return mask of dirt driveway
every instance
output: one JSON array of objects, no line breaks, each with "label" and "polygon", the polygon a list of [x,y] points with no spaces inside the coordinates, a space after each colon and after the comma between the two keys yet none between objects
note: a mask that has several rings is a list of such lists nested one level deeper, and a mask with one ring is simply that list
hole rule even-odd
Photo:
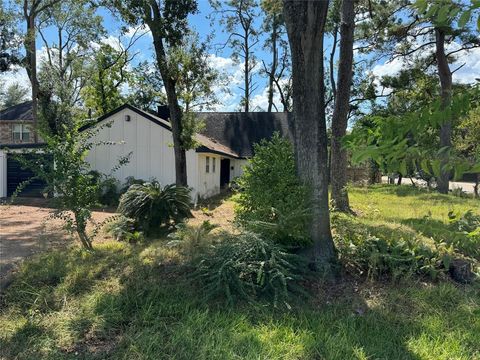
[{"label": "dirt driveway", "polygon": [[[36,253],[60,246],[65,246],[73,241],[70,237],[62,228],[62,221],[49,218],[51,211],[42,199],[24,200],[21,205],[0,205],[0,290],[5,284],[5,277],[15,265],[23,259]],[[224,196],[219,196],[200,206],[193,212],[194,218],[189,220],[190,224],[198,225],[203,221],[207,220],[219,226],[223,229],[231,229],[233,216],[233,202],[229,200],[225,201]],[[93,212],[94,220],[99,223],[114,214],[110,212]]]},{"label": "dirt driveway", "polygon": [[[39,204],[32,205],[0,205],[0,283],[7,273],[21,260],[40,251],[44,251],[55,246],[59,246],[67,244],[73,240],[70,237],[62,228],[62,221],[49,219],[49,215],[51,210]],[[95,221],[100,222],[113,214],[105,212],[94,212],[94,217]]]}]

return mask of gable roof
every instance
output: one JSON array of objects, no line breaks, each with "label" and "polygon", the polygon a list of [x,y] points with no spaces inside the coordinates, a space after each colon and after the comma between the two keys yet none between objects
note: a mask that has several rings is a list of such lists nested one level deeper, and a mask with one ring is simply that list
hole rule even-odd
[{"label": "gable roof", "polygon": [[254,144],[259,142],[263,139],[270,139],[275,132],[279,132],[281,136],[288,138],[293,142],[294,138],[293,116],[289,113],[281,112],[247,112],[202,112],[204,113],[196,113],[205,124],[202,134],[210,138],[216,139],[217,142],[231,149],[241,157],[245,158],[253,156],[253,148]]},{"label": "gable roof", "polygon": [[[84,126],[80,130],[82,131],[87,129],[125,109],[128,109],[136,113],[150,121],[170,131],[171,131],[171,126],[170,122],[159,117],[128,104],[124,104],[116,109],[100,117],[94,121]],[[235,158],[239,158],[238,154],[230,148],[210,137],[202,134],[197,134],[195,137],[198,143],[202,145],[196,149],[196,152],[202,153],[204,152],[213,153]]]},{"label": "gable roof", "polygon": [[26,101],[26,102],[16,105],[7,108],[0,111],[0,120],[6,120],[13,121],[17,120],[26,121],[33,121],[32,105],[32,101]]},{"label": "gable roof", "polygon": [[[196,115],[205,122],[205,127],[200,134],[196,134],[196,139],[201,145],[195,152],[208,152],[235,158],[247,158],[253,156],[253,146],[262,140],[271,138],[274,132],[278,132],[293,142],[293,118],[291,113],[279,112],[201,112]],[[85,130],[125,109],[131,110],[167,130],[171,131],[171,125],[169,121],[128,104],[124,104],[114,110],[83,126],[80,130]],[[28,101],[0,111],[0,120],[33,120],[32,113],[32,102]]]}]

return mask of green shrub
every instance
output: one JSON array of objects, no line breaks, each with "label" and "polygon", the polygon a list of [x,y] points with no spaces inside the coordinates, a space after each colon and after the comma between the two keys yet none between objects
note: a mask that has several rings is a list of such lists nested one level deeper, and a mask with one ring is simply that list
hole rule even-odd
[{"label": "green shrub", "polygon": [[188,258],[193,259],[203,253],[207,245],[211,243],[211,236],[209,236],[212,230],[218,226],[211,224],[208,220],[199,225],[190,225],[183,223],[178,224],[176,227],[176,231],[167,236],[171,239],[166,245],[170,247],[178,247]]},{"label": "green shrub", "polygon": [[244,233],[240,235],[224,233],[220,242],[212,244],[209,250],[203,254],[203,259],[196,264],[196,278],[201,279],[207,298],[216,297],[223,297],[231,304],[237,300],[245,300],[253,302],[261,298],[266,298],[273,302],[275,306],[279,304],[284,304],[289,308],[288,301],[290,291],[298,289],[297,282],[303,278],[299,270],[303,268],[300,257],[287,252],[279,245],[264,239],[255,233]]},{"label": "green shrub", "polygon": [[427,245],[421,239],[413,238],[404,238],[400,235],[389,237],[372,234],[368,227],[350,216],[336,213],[332,218],[335,231],[335,240],[340,260],[346,269],[354,274],[366,275],[370,278],[376,279],[385,278],[406,278],[415,274],[436,278],[442,273],[446,273],[453,257],[453,248],[444,243]]},{"label": "green shrub", "polygon": [[92,180],[92,185],[96,185],[97,189],[97,195],[98,201],[101,205],[108,206],[117,206],[119,202],[120,195],[119,188],[119,182],[115,178],[104,175],[97,171],[93,170],[89,172]]},{"label": "green shrub", "polygon": [[111,234],[114,239],[118,241],[126,241],[130,243],[137,243],[143,240],[143,233],[139,230],[137,225],[134,219],[129,218],[123,215],[120,215],[115,217],[105,225],[105,231]]},{"label": "green shrub", "polygon": [[125,182],[120,190],[120,194],[124,194],[129,189],[131,185],[137,184],[141,185],[148,182],[142,179],[138,179],[132,176],[130,176],[125,179]]},{"label": "green shrub", "polygon": [[121,196],[118,211],[125,216],[134,219],[147,234],[164,227],[169,227],[170,225],[178,223],[191,216],[190,209],[191,205],[190,190],[185,187],[173,184],[162,187],[157,181],[148,183],[131,185],[126,193]]},{"label": "green shrub", "polygon": [[480,259],[480,215],[476,215],[472,210],[470,210],[463,214],[456,214],[451,211],[448,215],[450,224],[449,225],[452,231],[457,233],[447,240],[455,247],[455,249],[467,256]]},{"label": "green shrub", "polygon": [[281,244],[290,246],[305,245],[310,241],[306,231],[309,214],[308,209],[306,189],[300,183],[296,175],[293,149],[292,144],[286,139],[282,138],[276,132],[271,140],[263,140],[254,147],[255,154],[245,169],[243,175],[237,180],[240,191],[236,199],[238,205],[235,211],[235,219],[243,226],[248,229],[259,233]]}]

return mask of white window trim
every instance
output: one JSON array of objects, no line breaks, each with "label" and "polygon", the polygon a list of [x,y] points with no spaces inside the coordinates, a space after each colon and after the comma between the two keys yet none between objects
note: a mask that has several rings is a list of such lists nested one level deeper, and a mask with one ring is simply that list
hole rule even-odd
[{"label": "white window trim", "polygon": [[[30,134],[28,136],[28,140],[26,141],[30,141],[31,139],[31,132],[27,124],[20,124],[16,123],[18,124],[13,124],[12,133],[12,137],[13,141],[24,141],[24,134],[26,133]],[[16,131],[15,132],[15,127],[18,126],[20,127],[20,132]],[[19,139],[15,139],[15,134],[18,133],[19,135]]]}]

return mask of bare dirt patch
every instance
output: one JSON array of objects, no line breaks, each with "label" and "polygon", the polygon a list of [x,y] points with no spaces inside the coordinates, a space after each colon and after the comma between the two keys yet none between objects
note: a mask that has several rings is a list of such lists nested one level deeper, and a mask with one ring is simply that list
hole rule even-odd
[{"label": "bare dirt patch", "polygon": [[[34,201],[32,205],[0,205],[0,279],[4,276],[21,260],[36,253],[50,249],[54,247],[69,245],[75,240],[63,229],[63,225],[61,221],[56,219],[51,219],[49,216],[53,210],[36,203]],[[101,222],[112,215],[112,213],[102,212],[94,212],[93,217],[96,222]]]},{"label": "bare dirt patch", "polygon": [[[48,207],[48,202],[38,199],[18,199],[18,204],[0,205],[0,289],[2,284],[2,280],[15,266],[20,261],[34,254],[63,246],[68,246],[76,241],[64,230],[62,221],[50,217],[52,209]],[[190,224],[198,225],[205,221],[209,221],[223,229],[235,232],[233,223],[234,213],[234,203],[230,198],[230,194],[223,194],[198,205],[196,209],[192,211],[194,217],[188,220]],[[94,222],[101,223],[116,213],[109,211],[93,211]],[[110,236],[97,236],[96,243]]]},{"label": "bare dirt patch", "polygon": [[204,221],[208,221],[222,229],[229,231],[234,231],[235,227],[233,223],[234,215],[234,202],[230,199],[229,194],[224,194],[211,199],[210,201],[198,205],[196,209],[192,211],[194,218],[189,219],[188,223],[194,225],[200,225]]}]

